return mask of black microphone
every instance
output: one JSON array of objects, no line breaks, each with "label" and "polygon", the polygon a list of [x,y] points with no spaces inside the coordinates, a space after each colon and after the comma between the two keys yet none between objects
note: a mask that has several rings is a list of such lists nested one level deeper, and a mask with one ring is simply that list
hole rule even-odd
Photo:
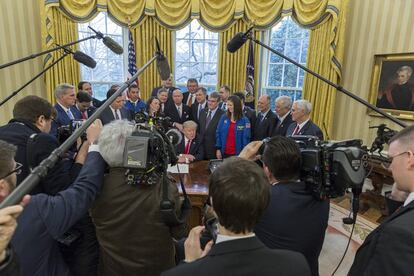
[{"label": "black microphone", "polygon": [[244,33],[240,32],[235,35],[227,44],[227,50],[232,53],[233,53],[239,49],[247,40],[251,31],[253,28],[253,26],[252,26]]},{"label": "black microphone", "polygon": [[[77,61],[92,69],[96,67],[96,62],[93,58],[86,54],[80,51],[73,52],[69,47],[63,47],[63,50],[68,53],[71,53],[76,61]],[[61,45],[55,44],[59,46]]]},{"label": "black microphone", "polygon": [[97,31],[90,26],[88,26],[96,35],[98,39],[102,39],[105,46],[109,48],[110,50],[119,55],[123,54],[123,50],[122,46],[118,44],[115,40],[108,36],[104,36],[101,32]]},{"label": "black microphone", "polygon": [[156,62],[157,70],[162,80],[167,80],[169,77],[170,79],[170,69],[167,58],[165,56],[161,50],[160,47],[159,42],[157,38],[155,38],[156,42],[156,49],[157,47],[156,54],[157,55]]}]

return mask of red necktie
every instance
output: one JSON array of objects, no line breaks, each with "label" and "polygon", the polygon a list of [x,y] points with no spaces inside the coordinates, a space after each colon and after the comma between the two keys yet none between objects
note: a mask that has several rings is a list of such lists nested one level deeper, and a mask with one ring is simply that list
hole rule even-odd
[{"label": "red necktie", "polygon": [[185,146],[185,152],[183,153],[188,154],[189,154],[190,147],[191,141],[192,140],[188,140],[186,145]]},{"label": "red necktie", "polygon": [[299,133],[299,129],[300,131],[299,125],[297,125],[292,135],[298,135]]},{"label": "red necktie", "polygon": [[82,112],[81,111],[82,119],[86,120],[87,119],[86,115],[86,111]]}]

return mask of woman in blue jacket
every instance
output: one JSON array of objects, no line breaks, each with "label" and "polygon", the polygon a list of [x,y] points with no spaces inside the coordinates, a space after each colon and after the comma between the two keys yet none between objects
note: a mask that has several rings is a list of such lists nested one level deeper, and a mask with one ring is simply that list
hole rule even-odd
[{"label": "woman in blue jacket", "polygon": [[227,112],[223,114],[220,120],[216,130],[216,157],[220,159],[231,156],[238,155],[244,147],[250,142],[251,134],[251,127],[249,119],[243,115],[242,109],[242,105],[240,99],[236,96],[230,96],[226,102],[227,108]]}]

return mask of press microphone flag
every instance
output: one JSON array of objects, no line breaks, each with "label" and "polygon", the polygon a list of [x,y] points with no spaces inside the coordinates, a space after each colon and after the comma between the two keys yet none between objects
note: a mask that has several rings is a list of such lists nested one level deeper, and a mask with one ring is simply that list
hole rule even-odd
[{"label": "press microphone flag", "polygon": [[227,44],[227,50],[232,53],[233,53],[236,51],[246,42],[253,27],[251,27],[244,33],[240,32],[235,35]]},{"label": "press microphone flag", "polygon": [[97,31],[90,26],[87,27],[92,30],[96,35],[98,39],[102,39],[105,46],[107,46],[110,50],[119,55],[123,54],[123,50],[122,46],[117,43],[114,39],[108,36],[104,36],[101,32]]},{"label": "press microphone flag", "polygon": [[163,53],[160,48],[159,42],[157,38],[155,38],[156,42],[156,56],[157,54],[156,64],[158,72],[159,73],[162,80],[166,80],[170,77],[171,71],[170,73],[170,68],[167,59]]}]

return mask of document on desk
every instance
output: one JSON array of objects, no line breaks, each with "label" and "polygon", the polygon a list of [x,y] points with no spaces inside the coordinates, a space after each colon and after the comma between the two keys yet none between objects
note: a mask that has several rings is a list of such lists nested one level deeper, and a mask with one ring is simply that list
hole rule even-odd
[{"label": "document on desk", "polygon": [[167,172],[174,173],[178,173],[185,174],[189,173],[189,164],[178,164],[174,166],[168,165]]}]

